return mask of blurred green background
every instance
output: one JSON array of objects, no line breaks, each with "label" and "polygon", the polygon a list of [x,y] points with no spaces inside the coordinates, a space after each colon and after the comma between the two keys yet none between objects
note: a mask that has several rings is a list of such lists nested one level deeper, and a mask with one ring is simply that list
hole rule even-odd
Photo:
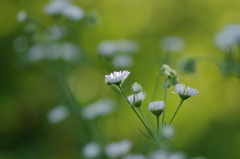
[{"label": "blurred green background", "polygon": [[[215,48],[213,40],[214,35],[226,24],[240,22],[239,12],[240,8],[240,1],[234,0],[204,0],[200,1],[186,0],[89,0],[74,0],[73,3],[81,7],[87,13],[98,13],[97,23],[88,27],[81,22],[76,24],[67,40],[73,41],[81,48],[85,60],[74,67],[70,73],[68,81],[75,97],[80,105],[85,105],[91,101],[106,97],[115,99],[120,103],[119,108],[113,113],[100,119],[98,124],[107,143],[127,138],[132,140],[134,144],[133,153],[149,153],[145,146],[152,147],[152,143],[139,132],[138,128],[143,129],[141,124],[129,107],[113,88],[104,85],[104,75],[115,70],[109,67],[107,61],[98,58],[97,47],[99,43],[105,40],[130,39],[139,43],[140,48],[134,56],[134,64],[128,69],[131,73],[129,77],[125,82],[123,87],[127,94],[131,94],[130,86],[134,82],[138,82],[143,86],[145,91],[148,95],[143,105],[143,109],[149,119],[154,123],[154,118],[148,111],[147,104],[152,101],[152,93],[161,61],[157,58],[163,53],[159,45],[161,39],[166,36],[171,35],[182,37],[186,42],[186,49],[181,53],[172,54],[172,59],[170,66],[179,73],[181,82],[199,90],[199,95],[186,101],[180,110],[173,124],[176,128],[177,136],[170,140],[172,151],[183,151],[190,157],[202,155],[210,159],[240,159],[240,153],[238,149],[240,145],[240,97],[240,85],[239,80],[233,77],[226,77],[221,74],[217,65],[208,61],[200,61],[197,66],[196,74],[185,74],[177,69],[179,60],[184,57],[212,57],[221,59],[224,55]],[[88,138],[83,134],[86,125],[79,126],[73,115],[55,125],[48,122],[46,115],[49,110],[60,103],[69,104],[61,86],[57,81],[56,76],[47,68],[38,63],[29,65],[22,64],[18,53],[13,50],[13,40],[20,35],[24,35],[23,24],[17,22],[16,15],[20,10],[24,10],[30,15],[36,18],[45,25],[51,25],[51,19],[43,13],[43,6],[50,1],[44,0],[0,0],[0,7],[0,46],[1,50],[0,93],[0,159],[7,159],[58,159],[81,158],[81,148]],[[168,91],[168,108],[167,120],[169,121],[179,101],[179,97],[171,93],[173,88]],[[163,89],[159,87],[158,93],[154,100],[163,100]]]}]

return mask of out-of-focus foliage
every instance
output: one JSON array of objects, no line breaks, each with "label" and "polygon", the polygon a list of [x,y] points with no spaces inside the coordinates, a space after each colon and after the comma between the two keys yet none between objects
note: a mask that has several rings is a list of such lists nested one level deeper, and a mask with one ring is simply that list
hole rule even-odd
[{"label": "out-of-focus foliage", "polygon": [[[114,89],[107,87],[104,82],[104,75],[123,68],[113,66],[111,59],[100,57],[98,49],[100,44],[105,41],[117,41],[125,39],[135,41],[138,46],[134,53],[128,54],[124,60],[131,58],[131,64],[124,68],[132,72],[122,86],[127,94],[131,95],[131,86],[134,82],[138,82],[142,85],[147,96],[142,106],[143,110],[151,121],[155,121],[147,107],[148,103],[157,100],[163,100],[163,90],[161,86],[163,79],[158,74],[161,64],[166,62],[181,75],[179,81],[199,90],[199,95],[186,101],[180,110],[173,124],[177,135],[166,144],[171,144],[172,151],[184,151],[189,157],[202,156],[213,159],[235,159],[240,158],[240,153],[237,149],[240,145],[240,121],[239,117],[240,111],[239,103],[240,87],[239,79],[235,76],[224,76],[223,71],[230,68],[217,67],[215,59],[224,62],[226,54],[215,48],[214,36],[227,24],[240,23],[239,11],[240,7],[240,1],[232,0],[226,1],[222,0],[198,1],[187,0],[181,1],[173,0],[167,1],[157,0],[74,0],[73,3],[84,10],[84,18],[80,21],[75,23],[65,41],[74,42],[75,46],[81,50],[80,60],[73,64],[64,64],[68,72],[67,81],[80,109],[104,98],[110,98],[117,101],[116,107],[112,113],[105,116],[100,115],[98,119],[93,121],[97,128],[98,132],[105,140],[105,144],[126,139],[131,139],[133,146],[131,153],[140,153],[145,154],[154,148],[151,142],[140,133],[138,129],[142,129],[141,124],[125,102]],[[44,60],[39,62],[33,63],[26,62],[27,54],[24,48],[32,45],[31,36],[25,32],[24,23],[19,23],[16,19],[17,13],[22,10],[45,26],[49,27],[54,24],[53,20],[43,12],[43,8],[50,1],[22,0],[0,0],[0,47],[1,51],[0,56],[0,147],[0,158],[7,159],[43,159],[56,159],[83,158],[82,149],[86,143],[97,140],[96,132],[85,129],[94,123],[86,121],[79,123],[72,112],[70,107],[71,103],[66,95],[65,89],[61,84],[59,72],[49,66],[53,62]],[[181,37],[184,41],[184,48],[179,51],[168,51],[163,48],[163,40],[167,37]],[[168,90],[168,112],[173,114],[179,101],[177,95],[171,94],[173,87]],[[49,122],[49,115],[57,106],[61,106],[54,114],[60,120]],[[182,67],[192,74],[186,74],[177,69]],[[184,66],[179,63],[184,57],[188,58]],[[17,47],[20,51],[16,51],[16,41],[21,43]],[[127,53],[116,52],[119,57]],[[45,39],[41,34],[34,38]],[[192,59],[200,59],[196,65]],[[171,114],[165,120],[170,121]],[[161,79],[156,84],[156,78]],[[159,89],[155,90],[157,84]],[[157,94],[153,95],[154,90]]]}]

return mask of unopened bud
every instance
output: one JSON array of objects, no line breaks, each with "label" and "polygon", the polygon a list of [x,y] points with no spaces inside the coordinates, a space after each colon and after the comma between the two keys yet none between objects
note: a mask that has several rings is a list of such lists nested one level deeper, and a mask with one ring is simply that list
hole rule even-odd
[{"label": "unopened bud", "polygon": [[140,93],[142,91],[142,87],[139,83],[135,82],[136,83],[132,84],[132,91],[135,93]]}]

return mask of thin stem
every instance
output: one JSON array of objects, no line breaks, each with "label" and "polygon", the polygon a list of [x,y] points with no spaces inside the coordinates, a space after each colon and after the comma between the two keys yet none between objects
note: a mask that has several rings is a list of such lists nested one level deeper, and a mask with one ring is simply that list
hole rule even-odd
[{"label": "thin stem", "polygon": [[159,137],[160,128],[159,125],[159,117],[161,116],[157,115],[156,114],[157,124],[157,133]]},{"label": "thin stem", "polygon": [[70,101],[70,103],[72,110],[73,114],[77,117],[79,117],[79,113],[76,101],[75,100],[73,94],[72,94],[67,82],[66,78],[64,73],[62,73],[63,84],[65,89]]},{"label": "thin stem", "polygon": [[172,118],[169,124],[170,125],[174,119],[179,109],[184,101],[182,98],[181,100]]},{"label": "thin stem", "polygon": [[122,88],[116,85],[113,85],[118,88],[120,92],[128,103],[132,109],[138,117],[144,126],[152,137],[155,139],[155,135],[153,131],[152,133],[150,128],[149,130],[149,128],[143,120],[135,109],[134,106],[130,103],[125,94]]},{"label": "thin stem", "polygon": [[149,124],[149,128],[150,128],[152,132],[154,132],[152,128],[148,122],[148,121],[145,116],[143,112],[141,107],[139,107],[139,111],[142,116],[144,120],[147,124],[148,126]]},{"label": "thin stem", "polygon": [[167,88],[168,90],[167,85],[167,80],[168,80],[166,76],[164,86],[164,102],[165,106],[164,110],[162,114],[162,123],[161,125],[163,128],[165,119],[166,108],[166,104],[167,92]]},{"label": "thin stem", "polygon": [[158,89],[159,86],[160,74],[158,74],[155,82],[154,87],[152,98],[152,100],[154,100],[156,96]]}]

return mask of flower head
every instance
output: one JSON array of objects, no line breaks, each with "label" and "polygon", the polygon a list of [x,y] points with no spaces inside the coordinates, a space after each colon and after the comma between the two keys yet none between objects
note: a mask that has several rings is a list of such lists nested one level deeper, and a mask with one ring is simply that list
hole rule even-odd
[{"label": "flower head", "polygon": [[106,153],[108,157],[112,158],[116,158],[124,155],[129,152],[129,151],[131,148],[132,144],[130,140],[124,139],[126,140],[123,140],[119,142],[115,142],[110,144],[106,146],[105,150],[105,154]]},{"label": "flower head", "polygon": [[175,52],[180,52],[184,50],[185,46],[185,42],[182,38],[174,36],[167,36],[169,37],[165,37],[161,42],[161,47],[162,47],[164,51]]},{"label": "flower head", "polygon": [[89,144],[85,145],[82,151],[83,155],[87,158],[95,158],[100,154],[101,148],[99,144],[94,142],[90,142],[92,143],[87,143]]},{"label": "flower head", "polygon": [[192,96],[195,96],[200,92],[195,89],[190,87],[187,87],[185,90],[185,85],[183,84],[176,84],[175,89],[176,92],[172,92],[179,95],[181,99],[185,100],[186,99],[187,99]]},{"label": "flower head", "polygon": [[139,83],[135,82],[136,83],[132,84],[132,88],[131,88],[134,93],[140,93],[142,91],[142,87]]},{"label": "flower head", "polygon": [[121,71],[117,72],[115,71],[109,75],[105,75],[105,82],[107,85],[111,85],[114,84],[120,86],[121,86],[121,85],[128,76],[130,73],[131,72],[124,70],[126,71]]},{"label": "flower head", "polygon": [[128,97],[128,101],[134,106],[136,107],[140,107],[142,103],[143,100],[145,99],[146,95],[145,93],[141,92],[140,93],[132,95]]},{"label": "flower head", "polygon": [[161,115],[161,114],[163,111],[165,107],[165,103],[162,101],[155,101],[150,103],[149,104],[149,109],[153,114],[158,116]]}]

